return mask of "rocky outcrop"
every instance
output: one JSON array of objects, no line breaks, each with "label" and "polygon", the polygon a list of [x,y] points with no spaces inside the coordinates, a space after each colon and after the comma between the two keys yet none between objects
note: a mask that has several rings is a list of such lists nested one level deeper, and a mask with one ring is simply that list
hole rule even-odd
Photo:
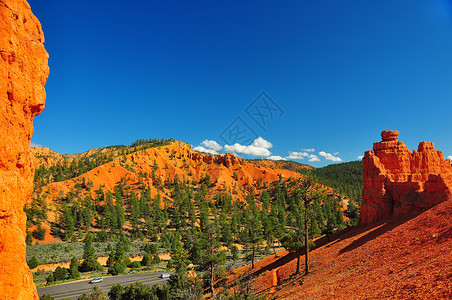
[{"label": "rocky outcrop", "polygon": [[205,154],[197,152],[196,152],[189,154],[189,158],[193,159],[195,161],[201,161],[205,163],[210,164],[214,163],[217,164],[221,164],[229,168],[234,166],[243,164],[243,161],[239,158],[232,154],[228,153],[227,152],[224,156],[220,154],[220,155],[216,156],[209,154]]},{"label": "rocky outcrop", "polygon": [[430,142],[420,142],[417,151],[410,151],[398,138],[399,132],[386,130],[381,133],[382,141],[374,144],[373,150],[365,152],[363,160],[363,199],[359,224],[366,225],[391,215],[403,215],[411,211],[420,211],[434,206],[441,202],[452,199],[452,168],[450,160],[445,160],[442,152],[434,149],[434,144]]},{"label": "rocky outcrop", "polygon": [[55,165],[60,162],[64,159],[68,159],[68,163],[72,162],[71,156],[69,155],[62,154],[55,152],[51,150],[47,147],[32,147],[31,150],[31,155],[33,159],[33,163],[35,168],[37,168],[42,165],[48,168],[49,167],[53,165]]},{"label": "rocky outcrop", "polygon": [[40,23],[32,13],[29,4],[23,0],[0,0],[0,174],[0,293],[2,299],[38,299],[31,273],[25,261],[26,250],[25,241],[25,232],[26,218],[23,208],[32,191],[32,181],[33,173],[32,160],[30,156],[30,141],[33,131],[32,119],[43,110],[45,101],[45,93],[44,86],[48,76],[48,55],[43,45],[44,38]]}]

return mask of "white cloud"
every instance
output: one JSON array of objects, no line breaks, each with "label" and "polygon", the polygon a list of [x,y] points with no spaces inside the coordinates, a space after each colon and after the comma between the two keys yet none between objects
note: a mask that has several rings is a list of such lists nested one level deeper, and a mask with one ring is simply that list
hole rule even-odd
[{"label": "white cloud", "polygon": [[449,156],[446,158],[452,160],[452,156]]},{"label": "white cloud", "polygon": [[296,152],[290,151],[289,154],[290,155],[285,158],[290,159],[304,159],[304,158],[309,156],[309,154],[305,152]]},{"label": "white cloud", "polygon": [[287,160],[287,159],[277,155],[271,155],[273,156],[266,157],[266,159],[273,160]]},{"label": "white cloud", "polygon": [[30,147],[43,147],[45,146],[32,142],[30,143]]},{"label": "white cloud", "polygon": [[208,140],[206,139],[200,144],[202,145],[206,148],[211,149],[217,151],[221,151],[223,147],[216,142],[217,141],[212,140]]},{"label": "white cloud", "polygon": [[271,155],[271,152],[267,149],[259,147],[256,147],[252,145],[246,146],[241,145],[237,143],[233,145],[225,145],[224,148],[225,151],[230,152],[245,154],[248,154],[254,156],[260,156],[265,157]]},{"label": "white cloud", "polygon": [[217,155],[218,153],[218,152],[212,149],[209,149],[202,146],[196,146],[198,147],[194,147],[193,150],[206,153],[211,154]]},{"label": "white cloud", "polygon": [[323,152],[325,151],[321,151],[320,150],[319,155],[323,157],[327,160],[328,160],[335,162],[339,162],[343,160],[339,157],[332,155],[334,154]]},{"label": "white cloud", "polygon": [[261,137],[259,137],[253,141],[252,146],[260,148],[268,149],[273,147],[273,145],[272,144]]},{"label": "white cloud", "polygon": [[314,151],[314,149],[302,149],[306,151],[304,152],[297,152],[289,151],[289,156],[286,156],[286,159],[302,159],[307,158],[309,162],[316,162],[320,161],[319,157],[316,155],[307,153],[307,151]]},{"label": "white cloud", "polygon": [[361,155],[357,157],[359,160],[362,160],[364,156]]},{"label": "white cloud", "polygon": [[271,151],[267,150],[273,146],[272,144],[261,137],[256,138],[251,145],[245,146],[238,143],[236,143],[233,145],[225,145],[224,148],[225,151],[230,152],[245,154],[256,156],[266,157],[271,155]]},{"label": "white cloud", "polygon": [[317,162],[321,160],[319,159],[318,156],[312,154],[310,155],[309,156],[309,162]]},{"label": "white cloud", "polygon": [[333,154],[337,156],[339,153],[340,152],[336,152]]},{"label": "white cloud", "polygon": [[316,150],[313,148],[307,148],[305,149],[301,149],[302,151],[307,152],[313,152]]}]

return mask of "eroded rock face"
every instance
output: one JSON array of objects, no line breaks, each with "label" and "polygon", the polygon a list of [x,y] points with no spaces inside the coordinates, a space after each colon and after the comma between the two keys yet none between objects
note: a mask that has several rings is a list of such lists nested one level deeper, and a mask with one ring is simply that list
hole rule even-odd
[{"label": "eroded rock face", "polygon": [[45,93],[44,86],[48,76],[48,55],[43,45],[44,38],[40,23],[32,13],[29,4],[23,0],[0,0],[0,293],[2,299],[38,299],[36,290],[31,273],[25,261],[26,250],[25,241],[25,232],[26,218],[23,208],[32,191],[33,168],[30,153],[30,141],[33,131],[32,119],[43,110],[45,101]]},{"label": "eroded rock face", "polygon": [[432,207],[441,202],[452,199],[452,168],[450,160],[445,160],[442,152],[434,149],[434,144],[430,142],[421,142],[417,151],[411,151],[398,139],[399,131],[382,131],[382,141],[374,144],[373,150],[366,152],[363,161],[363,199],[359,224],[366,225],[391,215],[403,215],[411,211],[418,211]]},{"label": "eroded rock face", "polygon": [[228,168],[229,168],[236,165],[243,164],[243,161],[239,158],[232,154],[228,153],[227,152],[224,156],[222,155],[215,156],[207,154],[198,153],[194,153],[189,157],[196,161],[202,161],[209,164],[213,163],[222,164]]}]

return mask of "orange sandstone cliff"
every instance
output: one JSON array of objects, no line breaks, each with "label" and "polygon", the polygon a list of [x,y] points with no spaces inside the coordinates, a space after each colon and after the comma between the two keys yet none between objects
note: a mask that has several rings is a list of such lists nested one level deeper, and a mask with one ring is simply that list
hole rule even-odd
[{"label": "orange sandstone cliff", "polygon": [[33,167],[30,152],[30,141],[33,131],[32,119],[43,110],[45,101],[45,93],[44,86],[48,76],[48,55],[43,45],[44,38],[40,23],[31,11],[29,4],[23,0],[0,0],[0,283],[1,299],[34,299],[38,298],[32,275],[25,261],[26,250],[25,239],[25,232],[26,218],[23,207],[32,192]]},{"label": "orange sandstone cliff", "polygon": [[373,150],[367,151],[363,159],[363,200],[361,208],[360,225],[366,225],[391,215],[400,216],[412,211],[420,211],[434,206],[444,201],[452,199],[452,168],[450,160],[445,160],[442,152],[434,149],[434,144],[430,142],[421,142],[418,147],[418,151],[410,151],[403,142],[398,141],[399,132],[386,130],[381,133],[382,141],[374,144]]}]

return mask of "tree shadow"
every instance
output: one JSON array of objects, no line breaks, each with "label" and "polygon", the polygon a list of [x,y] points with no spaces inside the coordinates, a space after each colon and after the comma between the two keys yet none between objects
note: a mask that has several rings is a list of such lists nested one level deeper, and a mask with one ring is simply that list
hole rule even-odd
[{"label": "tree shadow", "polygon": [[297,258],[297,253],[295,252],[291,252],[287,254],[283,256],[282,256],[275,261],[263,267],[258,269],[253,272],[249,272],[248,275],[243,278],[244,281],[249,280],[252,278],[257,277],[261,274],[265,272],[270,271],[274,269],[282,266]]},{"label": "tree shadow", "polygon": [[421,212],[414,212],[407,215],[400,217],[391,217],[374,223],[367,226],[360,227],[356,227],[356,232],[353,232],[353,235],[347,237],[343,236],[342,239],[349,238],[356,236],[364,232],[369,231],[368,233],[354,241],[339,251],[339,254],[343,254],[347,252],[351,251],[364,245],[368,242],[387,232],[392,230],[397,227],[418,216]]}]

